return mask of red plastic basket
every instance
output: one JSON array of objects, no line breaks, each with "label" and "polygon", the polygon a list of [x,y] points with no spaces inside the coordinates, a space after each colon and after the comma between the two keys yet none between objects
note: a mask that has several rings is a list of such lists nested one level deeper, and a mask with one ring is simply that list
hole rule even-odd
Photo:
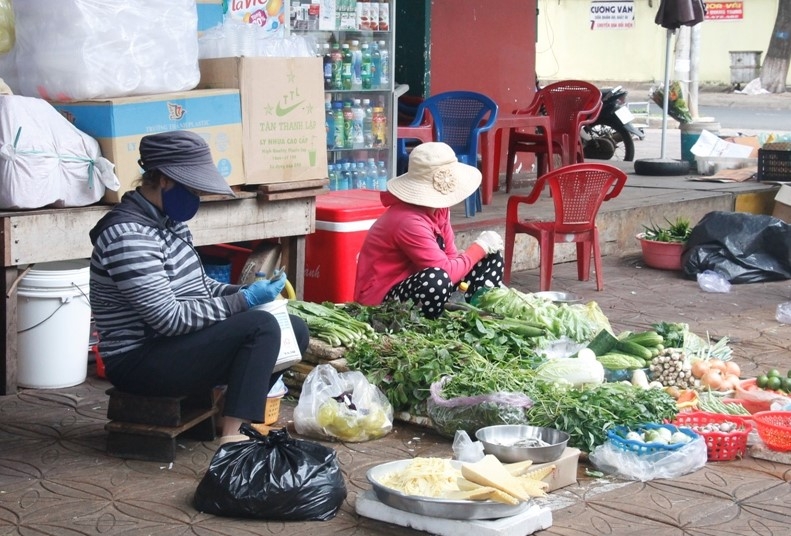
[{"label": "red plastic basket", "polygon": [[[677,426],[685,426],[690,427],[697,433],[703,437],[706,443],[709,461],[729,461],[744,456],[747,444],[747,437],[753,426],[750,421],[745,421],[737,416],[702,412],[679,413],[674,422]],[[715,431],[707,432],[699,430],[695,427],[719,423],[732,422],[738,427],[735,431],[728,433]]]},{"label": "red plastic basket", "polygon": [[791,451],[791,411],[764,411],[752,415],[759,436],[764,443],[769,449],[777,451]]}]

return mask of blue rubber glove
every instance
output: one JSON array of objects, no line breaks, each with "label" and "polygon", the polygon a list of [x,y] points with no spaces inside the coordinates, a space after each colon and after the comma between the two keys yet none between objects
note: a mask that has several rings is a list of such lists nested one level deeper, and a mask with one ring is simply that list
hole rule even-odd
[{"label": "blue rubber glove", "polygon": [[276,278],[269,280],[261,279],[254,282],[241,290],[247,302],[249,307],[253,307],[273,301],[284,289],[287,278],[285,272],[279,274]]}]

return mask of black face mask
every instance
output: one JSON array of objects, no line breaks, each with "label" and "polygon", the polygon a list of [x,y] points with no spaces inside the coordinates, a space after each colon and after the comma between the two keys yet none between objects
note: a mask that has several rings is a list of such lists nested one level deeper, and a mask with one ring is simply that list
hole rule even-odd
[{"label": "black face mask", "polygon": [[182,222],[187,221],[194,217],[199,207],[200,201],[199,196],[195,194],[179,183],[173,183],[175,185],[168,190],[162,190],[162,201],[164,213],[170,218],[175,221]]}]

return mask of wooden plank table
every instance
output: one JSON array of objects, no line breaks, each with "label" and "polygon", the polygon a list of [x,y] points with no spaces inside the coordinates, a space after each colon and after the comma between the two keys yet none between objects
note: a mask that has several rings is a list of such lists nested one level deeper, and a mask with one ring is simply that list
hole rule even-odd
[{"label": "wooden plank table", "polygon": [[[1,395],[14,394],[17,389],[17,287],[21,269],[36,263],[89,258],[93,249],[87,232],[112,208],[108,204],[84,207],[7,212],[0,212],[0,241],[4,271],[3,286],[6,299],[1,314],[5,328],[1,346],[3,354],[0,364]],[[288,267],[288,276],[301,300],[304,282],[305,236],[315,231],[315,196],[267,200],[257,192],[238,192],[236,200],[213,196],[204,197],[196,217],[188,222],[196,246],[277,238],[281,241],[283,264]]]}]

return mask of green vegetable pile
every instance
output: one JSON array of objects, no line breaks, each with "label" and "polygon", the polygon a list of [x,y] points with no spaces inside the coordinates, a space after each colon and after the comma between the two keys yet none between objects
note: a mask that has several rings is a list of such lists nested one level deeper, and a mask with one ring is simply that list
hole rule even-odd
[{"label": "green vegetable pile", "polygon": [[607,438],[607,431],[618,424],[630,427],[645,423],[662,423],[665,419],[672,420],[677,414],[677,409],[674,399],[662,389],[643,389],[620,383],[604,383],[598,386],[576,389],[548,383],[536,383],[527,393],[535,403],[528,414],[531,424],[535,426],[557,428],[570,434],[569,445],[591,452],[595,446],[603,444]]}]

